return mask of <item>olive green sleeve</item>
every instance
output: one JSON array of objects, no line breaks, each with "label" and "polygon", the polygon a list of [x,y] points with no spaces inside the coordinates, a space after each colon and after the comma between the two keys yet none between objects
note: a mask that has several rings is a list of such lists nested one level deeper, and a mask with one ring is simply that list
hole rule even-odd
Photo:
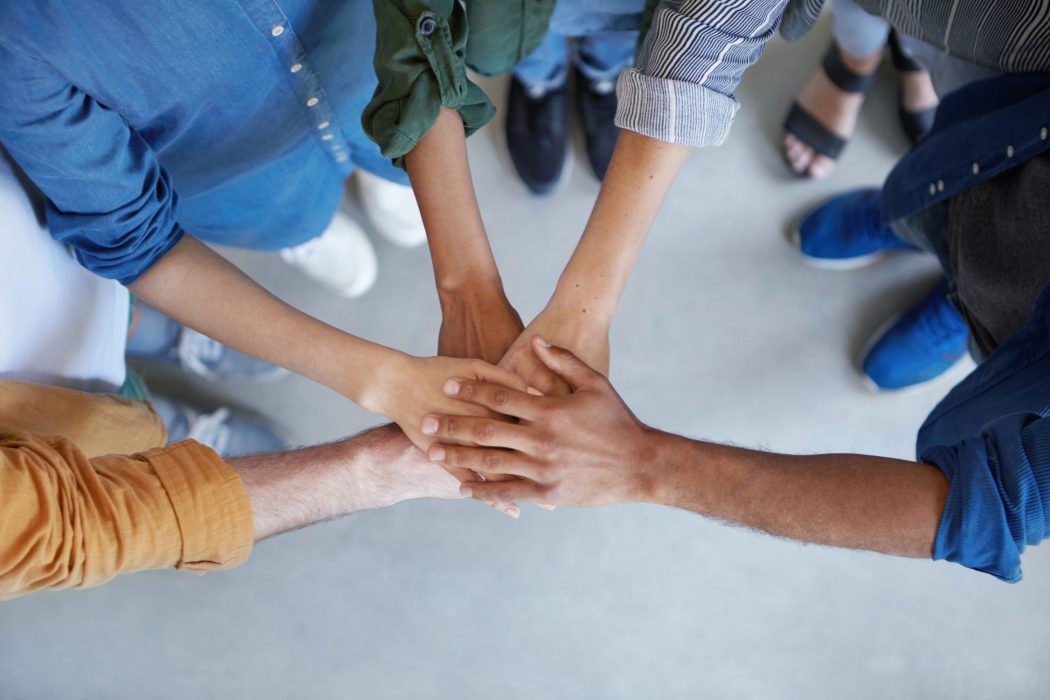
[{"label": "olive green sleeve", "polygon": [[395,165],[402,168],[404,155],[413,149],[434,124],[442,108],[456,109],[462,118],[468,137],[494,117],[495,109],[482,90],[467,78],[465,60],[468,29],[465,11],[457,0],[372,0],[377,28],[376,49],[374,63],[379,85],[362,116],[364,131],[379,145],[383,155],[392,159]]},{"label": "olive green sleeve", "polygon": [[555,0],[467,0],[467,15],[471,32],[466,55],[468,65],[478,73],[488,76],[497,75],[510,71],[538,46],[546,35],[555,6]]}]

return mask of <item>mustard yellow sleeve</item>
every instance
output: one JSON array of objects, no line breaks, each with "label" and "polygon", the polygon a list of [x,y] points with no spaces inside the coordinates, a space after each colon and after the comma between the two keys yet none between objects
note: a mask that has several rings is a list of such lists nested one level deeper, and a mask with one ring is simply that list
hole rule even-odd
[{"label": "mustard yellow sleeve", "polygon": [[247,559],[252,549],[252,515],[247,493],[238,475],[211,449],[190,441],[132,456],[110,455],[89,459],[67,438],[14,432],[0,438],[0,601],[38,590],[96,586],[123,572],[172,567],[200,572],[239,565]]}]

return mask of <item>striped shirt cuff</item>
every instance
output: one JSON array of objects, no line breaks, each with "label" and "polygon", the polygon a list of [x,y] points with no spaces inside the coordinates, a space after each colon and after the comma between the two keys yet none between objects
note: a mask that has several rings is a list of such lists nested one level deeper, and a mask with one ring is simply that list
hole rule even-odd
[{"label": "striped shirt cuff", "polygon": [[700,147],[721,145],[727,137],[739,104],[734,98],[695,83],[672,80],[645,75],[633,67],[622,72],[617,84],[618,107],[615,122],[619,128],[633,131],[665,142]]}]

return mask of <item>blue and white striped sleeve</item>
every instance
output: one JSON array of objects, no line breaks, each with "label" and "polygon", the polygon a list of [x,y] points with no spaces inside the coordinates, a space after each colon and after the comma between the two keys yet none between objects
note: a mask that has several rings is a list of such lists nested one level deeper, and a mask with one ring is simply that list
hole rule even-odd
[{"label": "blue and white striped sleeve", "polygon": [[618,106],[616,125],[662,141],[699,147],[721,144],[725,139],[739,105],[733,94],[744,70],[757,61],[779,24],[787,0],[663,0],[655,10],[650,28],[635,66],[624,71],[617,85]]}]

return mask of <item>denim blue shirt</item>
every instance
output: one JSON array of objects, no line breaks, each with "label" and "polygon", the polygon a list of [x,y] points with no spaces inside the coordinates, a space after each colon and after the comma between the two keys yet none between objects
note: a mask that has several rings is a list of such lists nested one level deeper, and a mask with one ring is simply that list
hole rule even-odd
[{"label": "denim blue shirt", "polygon": [[96,273],[130,284],[176,244],[184,230],[210,242],[260,249],[276,249],[299,244],[323,232],[338,207],[344,178],[357,166],[401,183],[407,180],[364,134],[359,117],[377,85],[374,68],[375,24],[370,3],[315,0],[164,0],[9,0],[0,16],[0,142],[48,198],[47,218],[53,236],[74,246],[81,263]]},{"label": "denim blue shirt", "polygon": [[[932,411],[917,435],[917,458],[940,468],[951,484],[935,543],[934,558],[952,561],[1014,583],[1021,579],[1021,555],[1027,545],[1036,545],[1050,534],[1050,284],[1046,284],[1026,327],[998,347]],[[881,190],[883,219],[892,222],[917,213],[1050,149],[1050,76],[1043,74],[1001,76],[970,85],[944,98],[933,131],[897,165]]]}]

